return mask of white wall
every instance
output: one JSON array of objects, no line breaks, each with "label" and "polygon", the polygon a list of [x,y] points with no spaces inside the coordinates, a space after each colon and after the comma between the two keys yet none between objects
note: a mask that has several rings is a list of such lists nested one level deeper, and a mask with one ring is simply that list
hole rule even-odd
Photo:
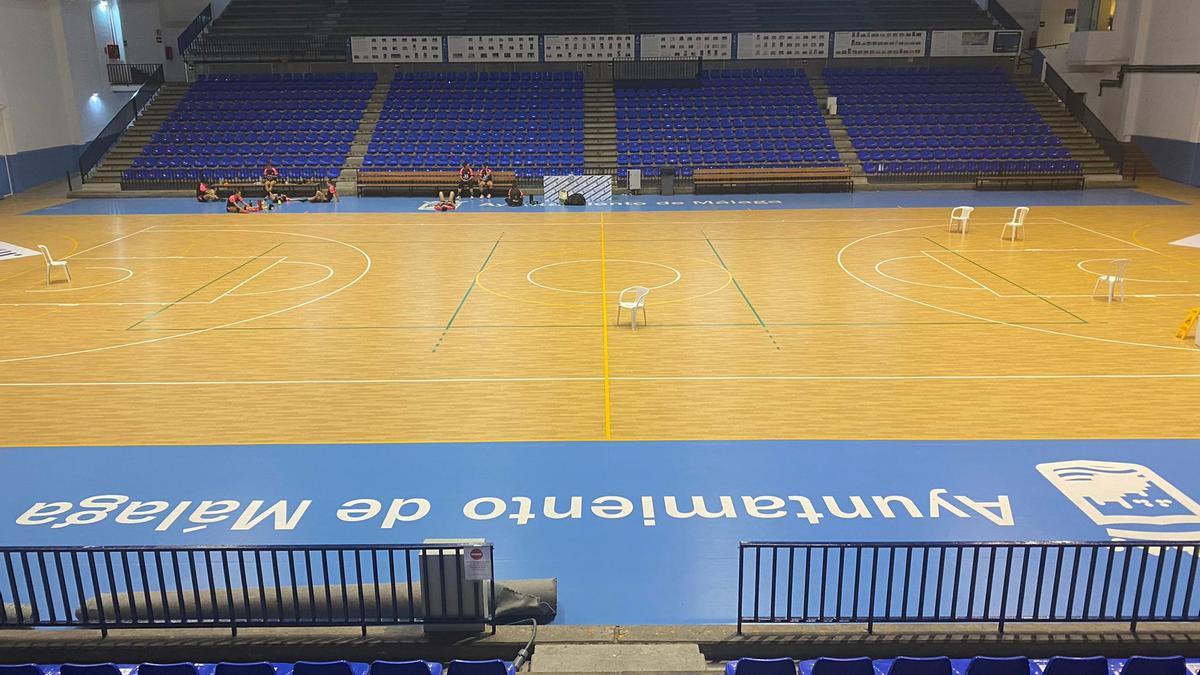
[{"label": "white wall", "polygon": [[[1200,143],[1200,74],[1132,74],[1126,77],[1125,88],[1135,119],[1131,134]],[[1200,3],[1195,0],[1142,0],[1138,38],[1134,45],[1131,63],[1150,65],[1179,65],[1200,63]]]},{"label": "white wall", "polygon": [[1040,22],[1045,23],[1044,27],[1039,27],[1038,45],[1049,45],[1069,42],[1078,24],[1078,15],[1073,23],[1068,24],[1064,21],[1067,10],[1071,9],[1078,10],[1078,0],[1043,0],[1040,13]]},{"label": "white wall", "polygon": [[[124,37],[128,52],[125,60],[130,63],[155,63],[164,65],[164,74],[168,80],[181,81],[185,79],[185,65],[179,54],[175,53],[171,61],[165,60],[165,47],[169,46],[177,53],[177,38],[206,5],[210,4],[209,0],[114,0],[120,3]],[[211,2],[215,19],[228,4],[229,0]],[[156,42],[156,30],[162,30],[163,43]]]}]

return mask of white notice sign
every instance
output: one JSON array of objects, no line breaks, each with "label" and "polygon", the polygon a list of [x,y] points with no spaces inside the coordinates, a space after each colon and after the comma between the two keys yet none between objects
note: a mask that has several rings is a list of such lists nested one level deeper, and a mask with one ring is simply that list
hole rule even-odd
[{"label": "white notice sign", "polygon": [[492,560],[490,547],[476,546],[470,546],[463,549],[465,579],[471,581],[491,580],[492,576]]}]

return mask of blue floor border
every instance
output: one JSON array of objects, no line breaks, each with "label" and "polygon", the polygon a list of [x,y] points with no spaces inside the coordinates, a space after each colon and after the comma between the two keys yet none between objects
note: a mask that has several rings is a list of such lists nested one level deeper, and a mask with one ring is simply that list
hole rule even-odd
[{"label": "blue floor border", "polygon": [[[645,212],[806,209],[950,208],[964,204],[978,207],[1041,206],[1171,206],[1185,203],[1132,189],[1114,188],[1067,191],[989,192],[962,190],[863,191],[847,194],[714,195],[642,196],[619,195],[611,202],[572,207],[544,203],[516,208],[506,206],[502,199],[464,201],[458,212],[465,213],[516,213]],[[223,203],[199,204],[192,198],[149,198],[78,199],[24,214],[61,216],[74,215],[226,215]],[[239,217],[269,217],[276,214],[432,213],[432,201],[416,198],[346,197],[336,204],[290,203],[273,212],[248,214]]]},{"label": "blue floor border", "polygon": [[137,545],[418,543],[426,538],[483,537],[495,543],[499,578],[559,578],[560,622],[582,624],[674,624],[727,623],[734,620],[738,541],[920,541],[1105,540],[1118,536],[1200,538],[1200,440],[1045,440],[1041,441],[737,441],[580,442],[229,446],[8,448],[0,452],[0,475],[21,476],[0,493],[0,541],[25,545]]}]

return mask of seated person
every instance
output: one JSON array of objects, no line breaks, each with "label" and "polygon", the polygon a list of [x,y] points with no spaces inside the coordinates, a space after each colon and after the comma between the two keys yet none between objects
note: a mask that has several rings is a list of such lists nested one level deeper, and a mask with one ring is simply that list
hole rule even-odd
[{"label": "seated person", "polygon": [[208,185],[204,179],[201,178],[196,189],[196,198],[198,202],[212,202],[220,200],[216,189],[213,187]]},{"label": "seated person", "polygon": [[494,184],[493,181],[493,172],[489,164],[485,163],[479,173],[478,178],[479,193],[486,198],[491,198]]},{"label": "seated person", "polygon": [[508,191],[505,201],[508,206],[517,207],[522,206],[524,201],[524,194],[516,185],[512,185]]},{"label": "seated person", "polygon": [[329,198],[328,201],[335,203],[339,202],[336,185],[332,180],[326,180],[325,187],[325,192]]},{"label": "seated person", "polygon": [[252,206],[246,203],[243,198],[241,189],[237,189],[231,194],[227,200],[226,210],[230,213],[243,213],[263,210],[263,202],[260,201],[256,206]]},{"label": "seated person", "polygon": [[434,206],[434,210],[441,212],[456,210],[458,204],[455,191],[451,190],[449,194],[448,199],[440,190],[438,194],[438,201]]},{"label": "seated person", "polygon": [[459,171],[459,178],[458,193],[462,196],[467,196],[469,191],[473,192],[477,191],[477,181],[473,170],[467,161],[462,161]]}]

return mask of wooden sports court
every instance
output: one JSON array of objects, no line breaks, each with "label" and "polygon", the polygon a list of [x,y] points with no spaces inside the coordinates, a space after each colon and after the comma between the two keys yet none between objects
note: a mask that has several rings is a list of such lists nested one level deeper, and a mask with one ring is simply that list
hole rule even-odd
[{"label": "wooden sports court", "polygon": [[[0,263],[0,403],[8,420],[3,445],[92,445],[565,440],[843,438],[884,439],[1160,438],[1189,436],[1200,391],[1200,349],[1173,336],[1191,308],[1200,306],[1200,250],[1169,243],[1200,233],[1199,191],[1150,180],[1140,189],[1187,203],[1174,207],[1032,207],[1023,241],[999,238],[1013,208],[979,207],[966,234],[947,232],[948,209],[830,209],[547,214],[514,212],[85,216],[19,215],[56,201],[25,196],[0,203],[0,240],[28,248],[43,244],[70,265],[73,281],[47,284],[41,257]],[[644,326],[615,325],[617,291],[635,284],[651,287]],[[1124,301],[1091,295],[1097,277],[1121,258],[1130,260]]]}]

